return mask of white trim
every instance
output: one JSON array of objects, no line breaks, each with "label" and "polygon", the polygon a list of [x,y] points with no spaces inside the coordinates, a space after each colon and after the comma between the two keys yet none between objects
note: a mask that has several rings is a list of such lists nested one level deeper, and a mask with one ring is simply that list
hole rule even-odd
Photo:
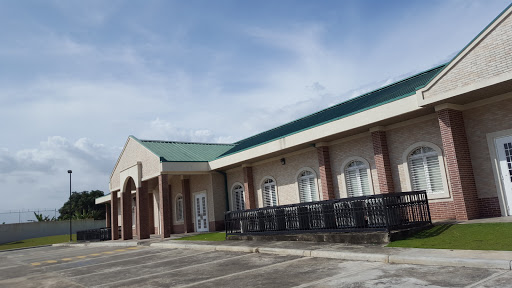
[{"label": "white trim", "polygon": [[275,182],[276,201],[276,205],[278,206],[280,201],[279,202],[279,198],[278,187],[277,182],[275,178],[271,176],[264,176],[260,182],[259,186],[258,187],[258,193],[260,197],[261,195],[261,203],[259,203],[260,208],[266,207],[264,206],[263,191],[263,185],[266,180],[269,179],[273,180],[274,184]]},{"label": "white trim", "polygon": [[[180,224],[184,223],[184,209],[185,211],[184,202],[184,198],[182,194],[183,193],[179,193],[175,196],[174,201],[174,207],[170,207],[172,208],[170,209],[175,208],[174,210],[175,210],[174,216],[175,216],[174,220],[175,223]],[[178,211],[177,207],[178,201],[178,197],[180,197],[181,195],[182,201],[182,214],[183,212],[182,219],[180,220],[178,220]]]},{"label": "white trim", "polygon": [[[353,156],[348,158],[342,163],[341,168],[341,175],[340,173],[341,178],[339,190],[340,192],[340,198],[348,198],[348,192],[346,187],[345,174],[345,167],[351,162],[355,160],[356,161],[360,161],[364,163],[366,165],[370,190],[371,195],[375,194],[373,185],[372,172],[370,163],[364,158],[357,156]],[[344,196],[344,197],[341,194],[343,190]]]},{"label": "white trim", "polygon": [[410,192],[412,189],[412,184],[410,172],[408,163],[408,159],[411,152],[417,148],[422,146],[432,148],[437,152],[438,156],[439,166],[441,174],[444,193],[440,194],[428,194],[428,200],[440,199],[447,200],[451,198],[451,195],[447,179],[446,167],[442,150],[436,145],[430,142],[420,141],[422,142],[417,142],[409,146],[404,152],[402,156],[402,167],[406,177],[405,178],[407,187]]},{"label": "white trim", "polygon": [[498,157],[496,151],[497,148],[495,144],[496,139],[505,137],[512,136],[512,129],[502,130],[503,131],[494,132],[486,134],[491,163],[492,170],[495,182],[497,194],[499,201],[500,208],[502,216],[508,216],[505,197],[505,189],[501,180],[501,175],[499,167],[499,162]]},{"label": "white trim", "polygon": [[318,201],[323,200],[320,192],[318,183],[319,179],[318,180],[317,173],[311,168],[306,166],[299,169],[295,176],[296,186],[298,190],[299,200],[300,203],[300,193],[299,182],[298,182],[300,175],[303,171],[308,171],[312,173],[314,177],[315,181],[314,180],[317,197]]},{"label": "white trim", "polygon": [[[229,194],[230,210],[228,211],[233,211],[234,209],[234,198],[233,191],[236,185],[237,187],[238,185],[242,187],[244,195],[244,199],[245,197],[245,187],[243,183],[239,182],[234,182],[231,186],[230,191],[229,189]],[[245,202],[245,199],[244,200]]]}]

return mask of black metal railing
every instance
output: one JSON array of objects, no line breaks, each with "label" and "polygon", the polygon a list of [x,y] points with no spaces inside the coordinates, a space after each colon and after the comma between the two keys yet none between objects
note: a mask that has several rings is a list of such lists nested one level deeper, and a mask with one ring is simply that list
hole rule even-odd
[{"label": "black metal railing", "polygon": [[110,226],[105,228],[91,229],[79,231],[76,232],[77,241],[79,242],[92,241],[102,241],[111,240],[111,230]]},{"label": "black metal railing", "polygon": [[414,191],[410,192],[393,193],[313,202],[246,210],[225,212],[225,219],[226,235],[233,235],[250,234],[254,235],[275,234],[287,234],[320,232],[344,232],[367,231],[390,231],[423,226],[431,224],[431,218],[426,191]]}]

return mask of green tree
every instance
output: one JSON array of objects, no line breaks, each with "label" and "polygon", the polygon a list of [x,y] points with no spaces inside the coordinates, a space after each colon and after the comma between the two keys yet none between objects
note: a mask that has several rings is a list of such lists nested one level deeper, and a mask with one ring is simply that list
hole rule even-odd
[{"label": "green tree", "polygon": [[50,217],[46,215],[47,216],[43,216],[42,212],[41,214],[37,214],[35,211],[34,214],[38,222],[56,221],[58,220],[54,217],[50,218]]},{"label": "green tree", "polygon": [[63,206],[59,210],[60,215],[58,220],[69,220],[70,218],[75,219],[90,219],[101,220],[105,219],[105,205],[95,205],[95,199],[99,197],[104,196],[104,192],[99,190],[92,190],[94,191],[73,192],[69,200],[65,202]]}]

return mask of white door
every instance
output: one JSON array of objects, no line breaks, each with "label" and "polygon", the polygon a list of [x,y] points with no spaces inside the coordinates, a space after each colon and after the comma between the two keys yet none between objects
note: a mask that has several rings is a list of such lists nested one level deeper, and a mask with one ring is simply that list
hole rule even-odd
[{"label": "white door", "polygon": [[208,226],[208,217],[206,193],[197,193],[199,194],[195,194],[195,202],[196,222],[195,224],[196,232],[205,232],[209,231]]},{"label": "white door", "polygon": [[500,171],[500,176],[505,193],[507,209],[507,214],[512,215],[512,159],[512,136],[505,137],[496,139],[496,145]]}]

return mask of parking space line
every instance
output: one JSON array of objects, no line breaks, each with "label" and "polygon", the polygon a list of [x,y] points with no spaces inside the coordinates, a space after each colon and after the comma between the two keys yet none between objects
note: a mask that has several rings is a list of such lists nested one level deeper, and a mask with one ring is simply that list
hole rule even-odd
[{"label": "parking space line", "polygon": [[[249,256],[254,254],[250,253],[248,254],[231,257],[229,258],[216,260],[204,263],[197,264],[193,265],[189,265],[185,267],[174,269],[168,270],[164,272],[161,272],[152,274],[148,274],[138,277],[131,278],[113,282],[111,282],[95,286],[93,287],[103,287],[121,283],[125,282],[129,282],[135,280],[145,278],[156,276],[186,269],[189,269],[193,267],[197,267],[206,265],[219,262]],[[207,252],[211,252],[213,251],[209,251]],[[141,266],[143,265],[139,265],[137,266]],[[74,277],[70,277],[68,278],[72,278]],[[89,273],[87,276],[90,275]]]},{"label": "parking space line", "polygon": [[292,287],[293,288],[303,288],[322,283],[336,279],[341,278],[366,271],[367,270],[373,269],[380,266],[387,265],[384,263],[370,263],[369,267],[365,269],[357,269],[351,272],[346,273],[342,273],[329,277],[320,279],[315,281],[302,284],[301,285]]},{"label": "parking space line", "polygon": [[488,281],[498,277],[502,276],[503,274],[510,273],[510,271],[506,271],[504,272],[499,272],[494,274],[479,281],[466,286],[464,287],[466,288],[470,288],[475,287]]},{"label": "parking space line", "polygon": [[33,266],[38,266],[42,264],[39,262],[35,262],[30,264]]},{"label": "parking space line", "polygon": [[[100,265],[126,261],[126,259],[120,259],[122,260],[117,260],[94,264],[81,266],[82,267],[77,267],[67,268],[59,270],[59,272],[73,270],[77,269],[81,269],[84,267],[88,267]],[[129,259],[129,260],[141,258],[145,257],[149,257],[153,256],[157,254],[171,254],[170,252],[175,250],[176,249],[171,249],[173,250],[163,252],[155,253],[147,255],[142,255],[137,257],[133,257]],[[191,256],[202,254],[209,252],[214,252],[212,251],[202,251],[204,252],[194,253],[196,254],[186,255],[182,256],[173,258],[172,259],[178,259]],[[127,266],[126,268],[129,268],[143,265],[150,264],[148,263],[144,264],[131,266]],[[168,261],[171,259],[167,259],[168,260],[164,260],[155,262],[150,262],[152,263],[156,263]],[[99,272],[93,273],[87,275],[95,274],[104,273],[103,271]],[[61,264],[65,264],[66,263],[61,263]],[[80,277],[78,276],[73,276],[76,277]]]},{"label": "parking space line", "polygon": [[45,263],[56,263],[59,261],[53,260],[49,260],[45,261]]},{"label": "parking space line", "polygon": [[[108,256],[106,256],[101,255],[104,253],[105,254],[111,254],[116,253],[113,251],[117,251],[119,250],[116,250],[112,251],[106,251],[99,253],[95,253],[87,255],[73,256],[75,258],[81,259],[85,258],[89,256],[101,256],[96,258],[104,258]],[[124,251],[123,256],[125,254],[139,252],[137,251],[129,251],[123,250],[120,252]],[[41,260],[43,261],[36,262],[33,263],[40,263],[40,264],[37,265],[41,265],[41,263],[39,262],[47,263],[51,263],[46,261],[55,261],[53,260]],[[59,260],[66,261],[70,261],[74,259],[69,257],[68,258],[64,258]],[[52,266],[54,266],[68,263],[66,262],[62,263],[59,263]],[[57,263],[58,261],[54,262],[50,262],[53,263]]]},{"label": "parking space line", "polygon": [[[204,252],[199,252],[194,254],[177,257],[170,259],[169,259],[142,264],[137,265],[127,266],[118,269],[121,270],[131,268],[148,265],[159,263],[166,262],[166,261],[175,260],[192,256],[194,256],[210,252],[214,252],[212,251],[202,251]],[[77,278],[85,276],[96,275],[94,274],[108,273],[104,271],[99,271],[101,272],[98,272],[87,274],[76,276],[72,276],[67,278]],[[107,262],[86,266],[82,266],[84,267],[88,267],[97,265],[108,264],[116,262],[121,262],[126,260],[118,260],[116,261]],[[81,268],[83,267],[76,267],[74,268],[67,269],[61,270],[58,272],[63,271]]]},{"label": "parking space line", "polygon": [[281,265],[300,261],[306,259],[311,259],[311,257],[303,257],[295,259],[294,259],[269,265],[252,269],[246,270],[239,272],[234,273],[213,278],[185,285],[179,286],[180,288],[189,287],[205,283],[217,280],[234,276],[247,273],[261,270]]}]

